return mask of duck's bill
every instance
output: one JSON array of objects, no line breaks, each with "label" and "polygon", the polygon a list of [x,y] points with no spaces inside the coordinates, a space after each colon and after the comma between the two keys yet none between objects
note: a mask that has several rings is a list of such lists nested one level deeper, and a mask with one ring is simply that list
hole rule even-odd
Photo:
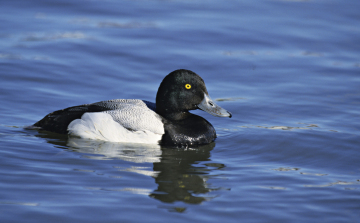
[{"label": "duck's bill", "polygon": [[204,98],[201,103],[197,105],[199,109],[200,109],[214,116],[221,117],[227,117],[231,118],[232,116],[232,114],[226,110],[214,103],[214,102],[210,97],[209,95],[205,94],[204,93]]}]

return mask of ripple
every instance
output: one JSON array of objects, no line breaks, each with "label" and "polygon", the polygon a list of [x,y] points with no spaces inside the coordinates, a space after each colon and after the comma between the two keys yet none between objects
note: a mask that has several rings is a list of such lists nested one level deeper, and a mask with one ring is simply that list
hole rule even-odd
[{"label": "ripple", "polygon": [[26,41],[30,42],[37,41],[49,41],[63,39],[83,39],[87,38],[85,34],[82,32],[76,31],[78,32],[69,32],[50,34],[32,34],[22,39],[22,41]]},{"label": "ripple", "polygon": [[281,168],[274,169],[272,170],[279,171],[297,171],[301,169],[299,168],[287,168],[279,167]]},{"label": "ripple", "polygon": [[[159,173],[158,171],[154,171],[144,170],[148,168],[146,167],[140,167],[132,166],[129,168],[121,169],[118,171],[123,171],[132,172],[140,174],[147,176],[156,177]],[[117,168],[116,166],[115,168]]]},{"label": "ripple", "polygon": [[126,191],[130,192],[134,194],[147,195],[149,195],[152,191],[148,189],[138,188],[124,188],[119,191]]},{"label": "ripple", "polygon": [[[281,126],[283,125],[276,126],[278,125],[272,126],[263,126],[259,125],[255,126],[256,125],[243,126],[239,126],[237,127],[246,128],[253,128],[253,127],[257,128],[261,128],[275,130],[294,130],[298,129],[305,130],[312,130],[314,128],[320,128],[319,125],[315,124],[297,123],[299,124],[306,125],[304,126]],[[331,131],[330,129],[329,131]],[[334,129],[333,131],[335,131]]]},{"label": "ripple", "polygon": [[41,205],[38,203],[24,202],[20,202],[4,201],[0,201],[0,204],[11,205],[16,205],[31,206],[37,206]]},{"label": "ripple", "polygon": [[309,51],[305,51],[301,53],[303,56],[310,56],[317,57],[321,57],[324,55],[322,53]]},{"label": "ripple", "polygon": [[17,54],[7,53],[0,53],[0,59],[6,59],[21,60],[22,58],[22,56]]},{"label": "ripple", "polygon": [[242,99],[246,99],[242,97],[232,97],[230,98],[218,98],[214,100],[217,101],[237,101]]},{"label": "ripple", "polygon": [[126,29],[143,28],[156,28],[157,26],[156,24],[151,22],[147,23],[137,22],[123,22],[125,23],[117,22],[99,22],[97,25],[98,27],[103,28],[121,28]]},{"label": "ripple", "polygon": [[276,190],[285,190],[288,188],[284,187],[272,186],[261,186],[259,187],[264,188]]},{"label": "ripple", "polygon": [[310,173],[300,172],[300,174],[305,175],[318,176],[325,176],[329,174],[326,174],[314,173]]},{"label": "ripple", "polygon": [[351,180],[350,182],[344,181],[339,181],[331,183],[320,185],[304,185],[304,187],[327,187],[337,185],[360,185],[360,184],[359,180],[352,182]]}]

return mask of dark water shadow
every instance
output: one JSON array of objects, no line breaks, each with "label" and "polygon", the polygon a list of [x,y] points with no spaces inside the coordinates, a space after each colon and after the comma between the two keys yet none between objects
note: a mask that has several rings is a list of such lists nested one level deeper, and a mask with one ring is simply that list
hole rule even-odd
[{"label": "dark water shadow", "polygon": [[[211,165],[209,163],[212,149],[215,147],[215,143],[192,148],[183,149],[177,148],[165,147],[158,145],[127,143],[115,143],[100,141],[75,138],[69,138],[63,135],[39,131],[35,136],[45,139],[49,143],[61,148],[67,149],[84,154],[83,158],[96,159],[119,159],[135,163],[153,163],[153,174],[146,174],[153,177],[158,186],[157,189],[150,193],[149,196],[166,203],[171,203],[179,201],[192,204],[199,204],[212,198],[208,193],[219,188],[213,188],[206,182],[211,176],[212,170],[226,166],[222,164]],[[200,163],[207,160],[207,164]]]},{"label": "dark water shadow", "polygon": [[186,149],[176,149],[162,148],[161,161],[153,164],[153,170],[159,172],[155,180],[158,185],[158,187],[150,196],[163,202],[170,203],[178,201],[182,201],[186,203],[198,204],[210,199],[212,198],[207,195],[212,189],[207,182],[211,169],[207,166],[199,164],[203,161],[210,161],[211,150],[215,147],[215,142],[201,147]]}]

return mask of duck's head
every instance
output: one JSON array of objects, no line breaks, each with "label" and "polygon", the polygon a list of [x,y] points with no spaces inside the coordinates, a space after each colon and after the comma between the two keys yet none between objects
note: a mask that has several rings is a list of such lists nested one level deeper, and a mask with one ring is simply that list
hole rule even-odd
[{"label": "duck's head", "polygon": [[220,117],[232,117],[231,113],[217,105],[210,97],[203,80],[199,75],[189,70],[181,69],[172,72],[165,77],[159,87],[156,98],[156,112],[166,118],[173,120],[179,120],[187,117],[189,109],[190,110],[200,109],[212,115]]}]

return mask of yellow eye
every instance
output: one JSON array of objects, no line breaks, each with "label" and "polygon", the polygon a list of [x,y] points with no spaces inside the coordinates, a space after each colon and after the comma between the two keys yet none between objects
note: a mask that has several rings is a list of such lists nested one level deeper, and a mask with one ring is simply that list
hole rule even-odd
[{"label": "yellow eye", "polygon": [[191,85],[190,84],[186,84],[185,87],[187,89],[191,89]]}]

